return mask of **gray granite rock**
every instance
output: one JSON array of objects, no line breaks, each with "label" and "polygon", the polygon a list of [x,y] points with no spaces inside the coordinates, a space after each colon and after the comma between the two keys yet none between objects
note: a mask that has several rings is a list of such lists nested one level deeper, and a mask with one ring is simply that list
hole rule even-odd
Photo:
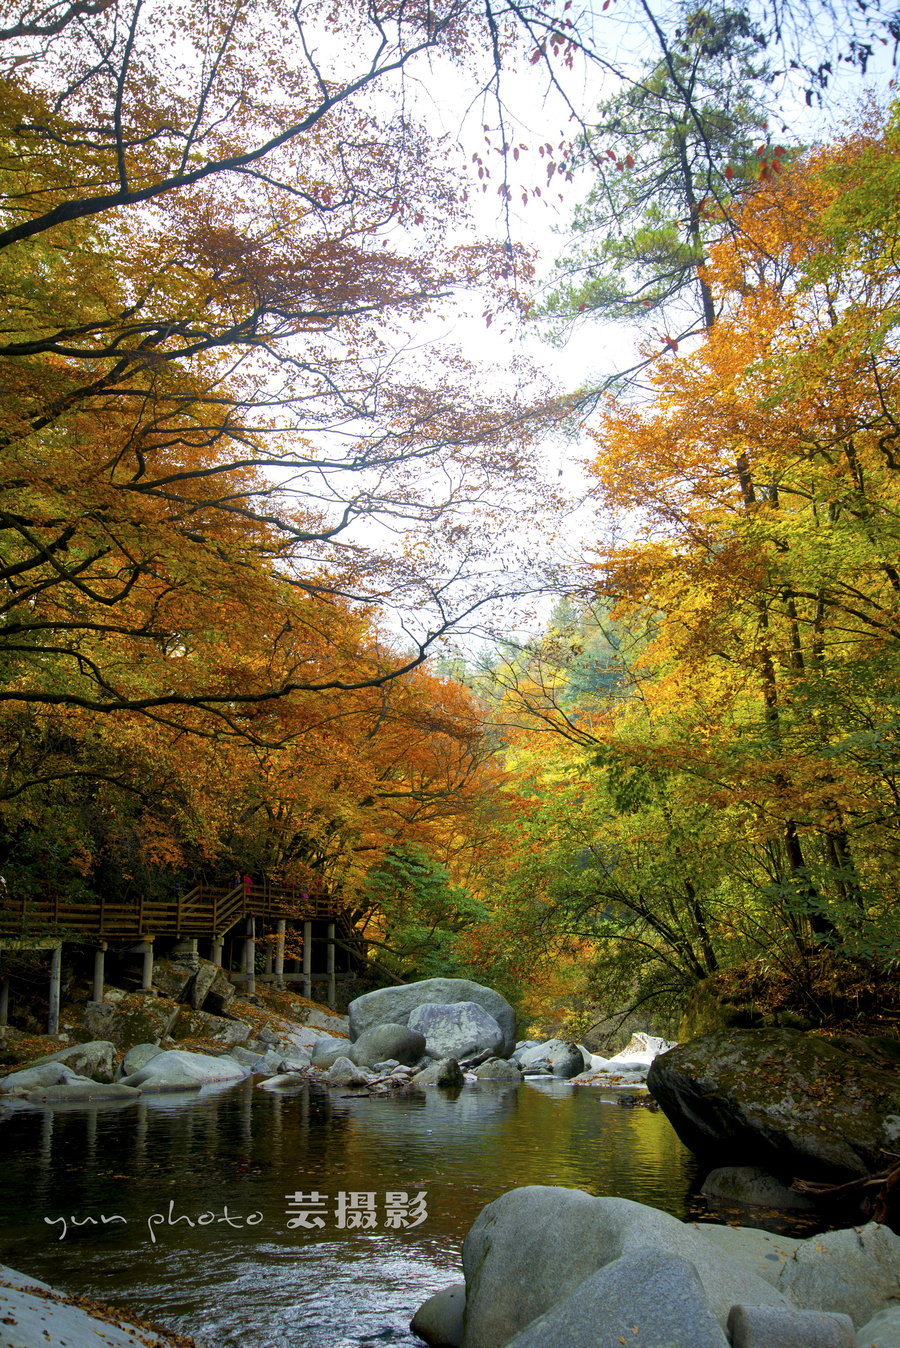
[{"label": "gray granite rock", "polygon": [[457,1060],[451,1057],[433,1062],[427,1067],[416,1073],[412,1078],[412,1083],[417,1086],[435,1085],[441,1087],[457,1088],[464,1085],[464,1076]]},{"label": "gray granite rock", "polygon": [[347,1057],[343,1056],[336,1059],[332,1064],[325,1075],[325,1080],[329,1085],[348,1086],[368,1086],[372,1079],[366,1071]]},{"label": "gray granite rock", "polygon": [[472,981],[463,979],[435,978],[401,986],[379,989],[365,994],[351,1002],[349,1009],[350,1040],[355,1040],[369,1026],[384,1022],[406,1024],[412,1011],[424,1003],[451,1004],[462,1001],[476,1002],[495,1019],[503,1032],[504,1041],[500,1048],[503,1054],[511,1053],[516,1043],[514,1010],[504,997],[491,989]]},{"label": "gray granite rock", "polygon": [[529,1186],[507,1192],[480,1212],[466,1238],[462,1254],[468,1294],[464,1348],[500,1348],[528,1325],[573,1291],[585,1278],[624,1255],[646,1248],[688,1259],[696,1268],[712,1311],[723,1327],[732,1304],[791,1306],[789,1299],[730,1256],[718,1253],[698,1232],[665,1213],[624,1199],[594,1197],[579,1190],[550,1186]]},{"label": "gray granite rock", "polygon": [[115,1074],[115,1045],[109,1040],[99,1040],[73,1045],[34,1061],[31,1066],[53,1061],[62,1062],[69,1066],[77,1074],[100,1081],[111,1082]]},{"label": "gray granite rock", "polygon": [[318,1067],[330,1067],[338,1058],[346,1056],[350,1047],[349,1041],[345,1039],[332,1039],[322,1038],[314,1044],[311,1051],[311,1065]]},{"label": "gray granite rock", "polygon": [[303,1071],[310,1066],[312,1050],[305,1050],[298,1048],[294,1048],[287,1057],[282,1058],[278,1067],[279,1072],[294,1072]]},{"label": "gray granite rock", "polygon": [[510,1081],[518,1083],[522,1080],[522,1073],[514,1061],[504,1059],[492,1058],[480,1064],[473,1069],[475,1076],[481,1080],[497,1080]]},{"label": "gray granite rock", "polygon": [[852,1320],[845,1315],[819,1311],[735,1305],[729,1314],[728,1325],[732,1348],[831,1348],[858,1348]]},{"label": "gray granite rock", "polygon": [[830,1232],[805,1239],[788,1238],[754,1228],[736,1228],[707,1224],[693,1224],[693,1228],[708,1245],[735,1258],[779,1290],[798,1308],[819,1310],[849,1315],[856,1326],[864,1325],[879,1309],[900,1301],[900,1238],[886,1226],[871,1223],[857,1228]]},{"label": "gray granite rock", "polygon": [[721,1167],[711,1171],[704,1181],[701,1191],[706,1197],[748,1206],[764,1206],[785,1211],[790,1210],[805,1211],[812,1210],[814,1205],[809,1199],[791,1189],[783,1182],[768,1172],[757,1167],[742,1167]]},{"label": "gray granite rock", "polygon": [[390,1023],[382,1023],[368,1028],[346,1049],[346,1056],[359,1066],[368,1067],[391,1057],[401,1064],[414,1065],[425,1052],[425,1039],[423,1035],[405,1025]]},{"label": "gray granite rock", "polygon": [[413,1009],[407,1022],[409,1029],[417,1031],[425,1037],[425,1050],[432,1058],[454,1058],[458,1061],[485,1052],[497,1053],[504,1043],[504,1034],[496,1020],[478,1003],[471,1001],[460,1001],[452,1004],[424,1003]]},{"label": "gray granite rock", "polygon": [[895,1304],[877,1313],[858,1331],[857,1338],[858,1348],[900,1348],[900,1305]]},{"label": "gray granite rock", "polygon": [[303,1089],[307,1082],[308,1078],[300,1072],[287,1072],[276,1075],[258,1083],[257,1088],[269,1091],[284,1092],[294,1091]]},{"label": "gray granite rock", "polygon": [[569,1079],[583,1072],[585,1068],[584,1056],[579,1046],[572,1042],[558,1039],[552,1039],[543,1043],[524,1048],[516,1054],[516,1060],[524,1072],[546,1070],[556,1077]]},{"label": "gray granite rock", "polygon": [[463,1318],[465,1310],[465,1283],[449,1286],[428,1299],[418,1310],[410,1323],[410,1329],[431,1348],[460,1348],[463,1332]]},{"label": "gray granite rock", "polygon": [[139,1044],[128,1050],[120,1065],[119,1074],[120,1078],[138,1071],[148,1063],[152,1058],[156,1057],[163,1051],[158,1045],[148,1044]]},{"label": "gray granite rock", "polygon": [[225,970],[218,966],[213,965],[216,971],[202,1004],[202,1009],[213,1014],[226,1015],[236,995],[236,987],[231,982]]},{"label": "gray granite rock", "polygon": [[792,1259],[785,1263],[778,1285],[796,1305],[849,1315],[856,1327],[866,1324],[876,1312],[890,1304],[900,1302],[900,1237],[884,1225],[870,1223],[861,1227],[829,1232],[801,1242]]},{"label": "gray granite rock", "polygon": [[78,1074],[64,1063],[52,1060],[39,1065],[23,1068],[0,1078],[0,1094],[31,1091],[65,1083],[73,1079],[78,1079]]},{"label": "gray granite rock", "polygon": [[81,1078],[75,1077],[66,1082],[40,1088],[26,1092],[23,1098],[32,1103],[44,1103],[120,1099],[134,1099],[140,1097],[142,1090],[120,1082],[115,1083],[97,1082],[87,1077]]},{"label": "gray granite rock", "polygon": [[[693,1264],[682,1257],[652,1249],[639,1249],[616,1260],[589,1276],[508,1342],[510,1348],[619,1348],[624,1343],[646,1348],[728,1348],[728,1340],[708,1306],[702,1283]],[[776,1348],[774,1339],[767,1348]]]},{"label": "gray granite rock", "polygon": [[143,1067],[122,1080],[121,1084],[141,1087],[144,1092],[195,1089],[209,1083],[242,1080],[246,1075],[246,1068],[230,1056],[217,1057],[180,1050],[166,1050],[145,1063]]},{"label": "gray granite rock", "polygon": [[217,982],[222,971],[218,966],[210,962],[202,961],[190,981],[184,995],[189,999],[191,1007],[195,1010],[203,1009],[209,993]]}]

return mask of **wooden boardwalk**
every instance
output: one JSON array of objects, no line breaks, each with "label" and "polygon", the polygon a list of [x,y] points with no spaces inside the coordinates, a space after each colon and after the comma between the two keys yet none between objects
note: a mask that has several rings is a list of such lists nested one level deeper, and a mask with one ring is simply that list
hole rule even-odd
[{"label": "wooden boardwalk", "polygon": [[137,898],[128,903],[117,903],[101,898],[96,904],[60,902],[58,898],[18,900],[12,895],[0,900],[0,934],[16,937],[61,937],[71,939],[140,939],[159,936],[222,938],[242,917],[330,921],[346,925],[346,914],[324,890],[319,891],[261,883],[246,889],[243,883],[230,888],[203,883],[168,900]]}]

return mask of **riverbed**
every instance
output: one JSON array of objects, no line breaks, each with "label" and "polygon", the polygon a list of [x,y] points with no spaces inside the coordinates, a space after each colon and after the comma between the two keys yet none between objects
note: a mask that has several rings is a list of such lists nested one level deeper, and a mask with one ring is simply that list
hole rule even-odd
[{"label": "riverbed", "polygon": [[35,1277],[118,1305],[217,1348],[364,1348],[379,1345],[421,1345],[407,1327],[417,1305],[444,1285],[462,1279],[460,1251],[464,1235],[480,1208],[509,1188],[525,1184],[564,1185],[650,1204],[683,1218],[689,1215],[695,1163],[662,1114],[623,1105],[615,1093],[556,1082],[468,1085],[456,1093],[435,1089],[388,1099],[311,1086],[289,1096],[262,1091],[249,1081],[233,1088],[146,1098],[126,1105],[5,1110],[0,1115],[3,1162],[0,1212],[0,1260]]}]

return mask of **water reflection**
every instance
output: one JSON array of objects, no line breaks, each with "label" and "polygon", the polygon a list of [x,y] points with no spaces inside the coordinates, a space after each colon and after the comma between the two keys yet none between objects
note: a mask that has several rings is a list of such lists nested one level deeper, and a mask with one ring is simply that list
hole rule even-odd
[{"label": "water reflection", "polygon": [[[0,1214],[3,1260],[27,1273],[125,1306],[221,1347],[266,1348],[286,1340],[312,1348],[347,1348],[369,1343],[417,1344],[406,1328],[411,1314],[426,1296],[460,1277],[461,1239],[482,1206],[509,1188],[524,1184],[561,1184],[631,1198],[683,1216],[694,1164],[661,1114],[617,1107],[612,1097],[556,1083],[545,1086],[482,1083],[459,1090],[381,1097],[312,1088],[282,1096],[244,1084],[183,1095],[146,1097],[122,1107],[66,1105],[0,1113],[0,1138],[5,1156]],[[426,1193],[428,1218],[414,1229],[384,1229],[384,1196],[388,1192]],[[374,1194],[375,1229],[339,1228],[337,1201],[339,1193]],[[324,1227],[289,1229],[287,1196],[296,1191],[323,1198]]]}]

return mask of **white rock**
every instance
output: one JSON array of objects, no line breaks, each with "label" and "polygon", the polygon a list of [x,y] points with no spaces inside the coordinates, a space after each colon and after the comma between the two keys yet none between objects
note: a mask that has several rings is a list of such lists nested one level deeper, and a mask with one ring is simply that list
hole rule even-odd
[{"label": "white rock", "polygon": [[122,1080],[122,1084],[130,1086],[141,1086],[144,1091],[158,1091],[192,1089],[198,1088],[207,1083],[241,1080],[247,1075],[247,1069],[230,1056],[217,1057],[181,1050],[166,1050],[153,1058],[137,1071]]}]

